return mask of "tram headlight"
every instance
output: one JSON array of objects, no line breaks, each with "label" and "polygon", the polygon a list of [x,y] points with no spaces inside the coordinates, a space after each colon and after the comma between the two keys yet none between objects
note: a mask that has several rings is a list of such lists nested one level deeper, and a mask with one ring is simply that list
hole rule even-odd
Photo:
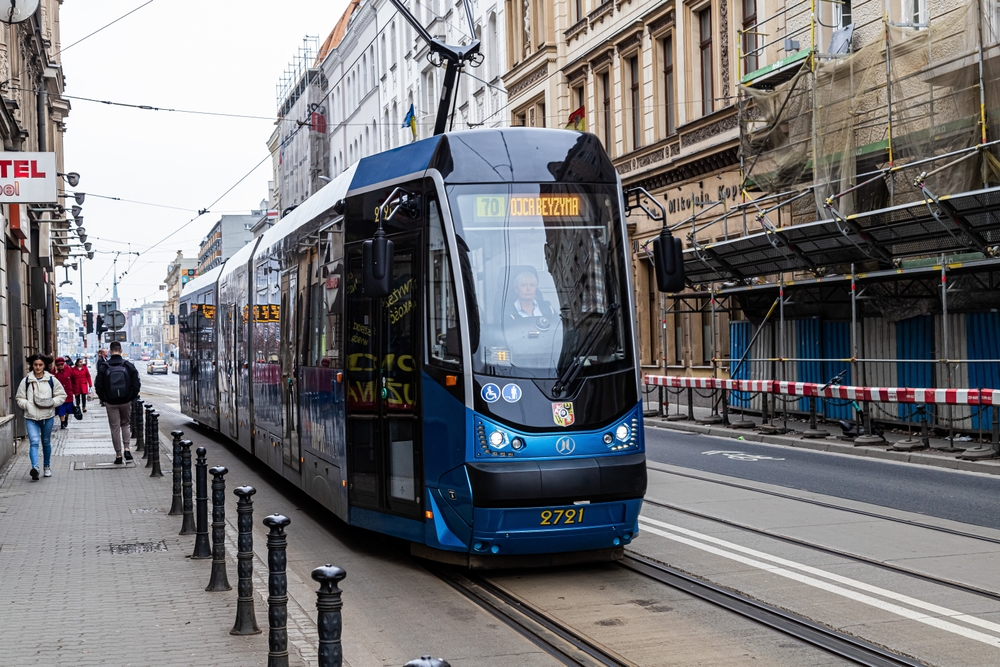
[{"label": "tram headlight", "polygon": [[491,446],[496,448],[500,448],[504,447],[505,443],[505,437],[503,433],[499,431],[494,431],[490,434],[489,439]]},{"label": "tram headlight", "polygon": [[523,439],[519,437],[514,437],[511,441],[511,445],[514,450],[520,450],[525,447],[525,443]]},{"label": "tram headlight", "polygon": [[620,424],[615,431],[615,436],[619,441],[624,442],[629,439],[630,431],[626,424]]}]

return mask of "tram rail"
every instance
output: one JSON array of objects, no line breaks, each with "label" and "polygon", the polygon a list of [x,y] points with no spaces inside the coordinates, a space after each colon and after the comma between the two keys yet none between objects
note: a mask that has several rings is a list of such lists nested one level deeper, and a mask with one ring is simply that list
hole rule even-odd
[{"label": "tram rail", "polygon": [[784,610],[761,602],[728,589],[709,583],[694,576],[628,550],[619,565],[682,592],[766,626],[864,667],[926,667],[925,663],[893,652],[887,649]]},{"label": "tram rail", "polygon": [[459,571],[445,567],[424,565],[426,569],[467,598],[522,635],[565,665],[576,667],[640,667],[614,651],[575,630],[544,611],[479,575]]},{"label": "tram rail", "polygon": [[812,543],[808,541],[753,527],[745,524],[714,516],[672,504],[653,500],[646,498],[644,502],[652,506],[688,515],[697,518],[790,544],[826,554],[843,558],[891,572],[904,575],[919,580],[995,601],[1000,601],[1000,594],[989,590],[938,577],[856,554]]}]

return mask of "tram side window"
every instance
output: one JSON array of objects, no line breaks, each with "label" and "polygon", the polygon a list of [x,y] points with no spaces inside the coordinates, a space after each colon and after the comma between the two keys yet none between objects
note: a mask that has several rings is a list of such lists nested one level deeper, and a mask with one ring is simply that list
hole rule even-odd
[{"label": "tram side window", "polygon": [[326,367],[341,368],[340,333],[340,319],[337,299],[339,287],[339,276],[330,268],[322,267],[320,271],[322,281],[312,284],[310,294],[310,365]]},{"label": "tram side window", "polygon": [[447,243],[437,200],[432,198],[428,205],[428,244],[427,297],[428,327],[430,334],[428,338],[430,361],[446,365],[452,368],[461,364],[461,338],[451,264],[447,249]]}]

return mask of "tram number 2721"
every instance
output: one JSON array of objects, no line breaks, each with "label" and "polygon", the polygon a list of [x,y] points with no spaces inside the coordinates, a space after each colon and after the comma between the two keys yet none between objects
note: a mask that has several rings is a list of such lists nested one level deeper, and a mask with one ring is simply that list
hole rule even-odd
[{"label": "tram number 2721", "polygon": [[540,513],[540,525],[567,525],[583,522],[584,511],[583,507],[578,509],[559,510],[545,510]]}]

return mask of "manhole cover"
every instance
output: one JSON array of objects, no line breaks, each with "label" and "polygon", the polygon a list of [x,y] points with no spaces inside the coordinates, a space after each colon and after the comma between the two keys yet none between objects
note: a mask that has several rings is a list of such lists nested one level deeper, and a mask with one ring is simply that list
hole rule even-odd
[{"label": "manhole cover", "polygon": [[165,542],[161,540],[157,542],[146,542],[130,544],[111,545],[111,554],[126,554],[147,553],[168,551]]},{"label": "manhole cover", "polygon": [[144,514],[161,513],[164,511],[161,509],[137,508],[136,509],[132,509],[129,511],[133,514]]}]

